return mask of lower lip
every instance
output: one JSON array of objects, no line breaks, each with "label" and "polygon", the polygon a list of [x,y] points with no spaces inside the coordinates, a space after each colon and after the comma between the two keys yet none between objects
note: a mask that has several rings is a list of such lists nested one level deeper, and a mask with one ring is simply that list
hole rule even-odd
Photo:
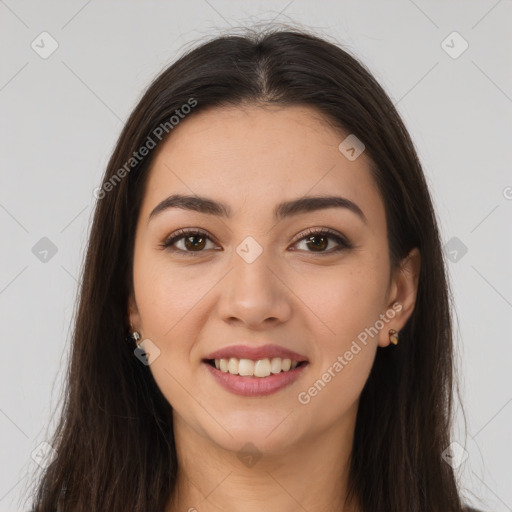
[{"label": "lower lip", "polygon": [[299,366],[292,370],[271,375],[267,377],[255,377],[234,375],[228,372],[223,372],[208,363],[204,363],[212,375],[225,389],[235,394],[245,396],[265,396],[276,392],[290,385],[297,380],[308,365],[308,363]]}]

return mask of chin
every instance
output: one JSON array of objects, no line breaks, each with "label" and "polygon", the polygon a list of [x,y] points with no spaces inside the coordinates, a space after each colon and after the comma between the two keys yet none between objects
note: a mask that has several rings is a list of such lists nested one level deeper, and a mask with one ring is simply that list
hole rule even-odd
[{"label": "chin", "polygon": [[240,411],[231,423],[228,418],[224,418],[222,425],[225,429],[210,424],[205,434],[216,444],[227,450],[237,452],[244,449],[249,450],[257,450],[262,453],[275,454],[285,451],[301,438],[296,421],[294,425],[285,419],[289,413],[283,414],[272,411],[267,414],[260,410],[252,413],[240,413]]}]

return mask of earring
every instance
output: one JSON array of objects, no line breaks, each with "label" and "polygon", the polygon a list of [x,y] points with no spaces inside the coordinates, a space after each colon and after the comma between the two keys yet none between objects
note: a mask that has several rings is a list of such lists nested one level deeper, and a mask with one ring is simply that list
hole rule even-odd
[{"label": "earring", "polygon": [[129,334],[130,338],[135,341],[136,344],[139,340],[140,340],[141,336],[137,331],[133,330],[133,327],[131,323],[130,324],[131,331]]},{"label": "earring", "polygon": [[392,329],[390,329],[389,332],[389,341],[395,345],[397,345],[398,341],[398,334],[396,330]]}]

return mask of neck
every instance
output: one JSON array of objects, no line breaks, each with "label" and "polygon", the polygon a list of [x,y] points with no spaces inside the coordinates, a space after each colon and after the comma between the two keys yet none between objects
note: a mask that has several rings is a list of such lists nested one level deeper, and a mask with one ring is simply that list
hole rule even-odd
[{"label": "neck", "polygon": [[240,510],[247,512],[260,512],[264,510],[278,510],[282,512],[295,512],[302,509],[311,512],[359,512],[360,508],[355,503],[345,504],[349,457],[351,451],[357,403],[352,410],[347,412],[340,422],[301,440],[299,444],[289,446],[283,451],[262,454],[258,452],[253,458],[225,449],[208,438],[202,437],[185,423],[181,417],[174,413],[174,430],[178,461],[178,474],[176,491],[169,501],[165,512],[191,511],[212,512],[230,512]]}]

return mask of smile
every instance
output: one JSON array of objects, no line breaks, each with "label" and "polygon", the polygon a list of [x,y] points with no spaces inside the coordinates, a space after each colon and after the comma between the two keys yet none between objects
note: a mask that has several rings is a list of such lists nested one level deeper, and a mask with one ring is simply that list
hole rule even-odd
[{"label": "smile", "polygon": [[209,360],[208,363],[223,372],[235,375],[264,378],[274,374],[278,374],[282,371],[287,372],[294,369],[300,364],[306,363],[304,361],[295,361],[288,358],[278,358],[280,357],[259,359],[255,361],[245,358],[240,359],[233,357]]},{"label": "smile", "polygon": [[294,383],[309,365],[308,361],[292,361],[291,359],[267,358],[254,361],[249,359],[223,358],[204,360],[203,362],[210,373],[223,388],[235,394],[245,396],[265,396],[276,392]]}]

